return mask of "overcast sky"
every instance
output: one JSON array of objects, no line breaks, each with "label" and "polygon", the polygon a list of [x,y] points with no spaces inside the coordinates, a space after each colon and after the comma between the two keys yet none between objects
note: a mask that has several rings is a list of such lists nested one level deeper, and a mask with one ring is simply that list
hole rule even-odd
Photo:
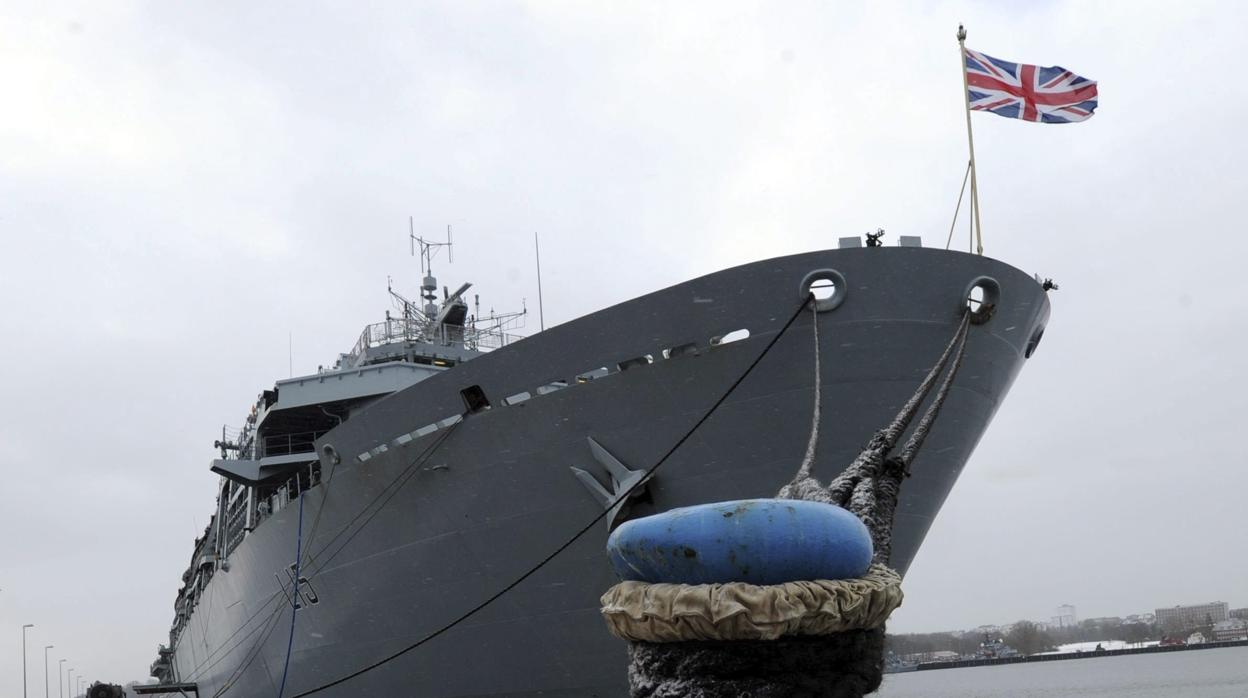
[{"label": "overcast sky", "polygon": [[955,27],[968,23],[971,47],[1005,59],[1061,65],[1100,82],[1102,106],[1088,123],[1052,127],[975,114],[986,254],[1058,281],[1048,332],[961,477],[910,571],[891,631],[926,631],[1049,617],[1058,604],[1073,603],[1081,616],[1121,615],[1210,599],[1248,607],[1248,464],[1242,445],[1248,405],[1244,205],[1248,89],[1238,73],[1246,15],[1240,4],[1032,2],[810,3],[210,3],[0,2],[0,694],[20,695],[20,625],[30,622],[31,695],[42,695],[42,646],[89,678],[142,679],[169,627],[180,575],[213,507],[216,479],[206,468],[223,423],[238,427],[256,393],[288,373],[288,336],[297,375],[329,363],[387,309],[386,276],[413,294],[419,277],[406,240],[408,215],[429,236],[455,224],[455,264],[436,266],[444,284],[473,280],[487,307],[536,307],[531,234],[541,231],[547,325],[733,264],[834,245],[835,237],[881,228],[943,246],[967,155]]}]

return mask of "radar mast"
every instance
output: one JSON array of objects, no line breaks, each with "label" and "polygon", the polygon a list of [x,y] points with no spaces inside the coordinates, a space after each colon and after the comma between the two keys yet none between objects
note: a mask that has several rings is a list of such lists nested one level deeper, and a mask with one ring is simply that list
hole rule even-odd
[{"label": "radar mast", "polygon": [[414,218],[409,215],[409,235],[412,256],[416,256],[418,244],[420,249],[419,257],[422,276],[421,297],[425,301],[423,312],[428,317],[435,317],[438,312],[438,308],[436,292],[437,288],[437,281],[433,274],[432,261],[444,246],[447,250],[448,256],[448,263],[453,263],[453,245],[451,224],[447,225],[447,242],[440,242],[428,241],[414,234]]},{"label": "radar mast", "polygon": [[491,308],[486,316],[481,315],[479,296],[473,296],[475,313],[470,314],[466,293],[473,285],[465,282],[454,293],[444,286],[441,300],[437,295],[438,283],[432,269],[432,263],[443,247],[447,249],[448,262],[453,262],[453,247],[452,228],[448,223],[446,242],[432,241],[415,234],[413,217],[409,217],[409,237],[411,254],[419,258],[422,277],[419,302],[411,301],[394,288],[393,278],[387,277],[387,288],[397,309],[402,313],[401,318],[394,318],[387,312],[384,332],[379,332],[379,337],[369,339],[370,345],[399,335],[408,343],[423,342],[447,346],[456,345],[474,351],[500,347],[514,339],[506,330],[523,327],[527,309],[522,301],[521,311],[497,313]]}]

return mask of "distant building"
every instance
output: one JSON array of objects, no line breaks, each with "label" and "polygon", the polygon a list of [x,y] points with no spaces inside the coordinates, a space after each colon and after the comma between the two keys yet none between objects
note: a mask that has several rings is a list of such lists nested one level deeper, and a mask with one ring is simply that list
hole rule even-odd
[{"label": "distant building", "polygon": [[1050,626],[1054,628],[1074,627],[1077,623],[1076,608],[1072,605],[1062,605],[1057,608],[1050,621]]},{"label": "distant building", "polygon": [[1212,602],[1210,603],[1156,609],[1156,620],[1164,629],[1169,625],[1177,624],[1181,629],[1188,629],[1207,625],[1228,619],[1229,613],[1229,605],[1225,602]]},{"label": "distant building", "polygon": [[1248,621],[1240,619],[1232,619],[1215,623],[1212,630],[1213,640],[1218,642],[1240,640],[1248,640]]},{"label": "distant building", "polygon": [[1208,641],[1201,632],[1195,632],[1188,636],[1186,644],[1191,645],[1203,644]]},{"label": "distant building", "polygon": [[1229,611],[1229,617],[1238,619],[1248,620],[1248,608],[1240,608],[1238,609],[1233,609]]}]

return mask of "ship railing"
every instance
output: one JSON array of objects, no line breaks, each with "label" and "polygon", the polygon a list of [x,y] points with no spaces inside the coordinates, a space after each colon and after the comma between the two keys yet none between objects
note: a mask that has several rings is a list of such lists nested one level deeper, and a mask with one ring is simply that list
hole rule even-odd
[{"label": "ship railing", "polygon": [[383,322],[371,324],[365,327],[351,351],[343,356],[339,363],[339,368],[351,367],[368,349],[398,342],[422,341],[445,346],[463,346],[471,350],[486,351],[500,348],[520,339],[520,335],[510,334],[493,327],[481,329],[470,327],[460,327],[442,324],[432,328],[423,321],[401,318],[393,318]]},{"label": "ship railing", "polygon": [[268,436],[263,439],[259,457],[265,457],[310,452],[315,451],[314,444],[315,440],[326,434],[328,430],[312,431]]},{"label": "ship railing", "polygon": [[524,336],[492,330],[470,330],[465,338],[464,343],[468,348],[480,351],[487,351],[501,348],[523,338]]},{"label": "ship railing", "polygon": [[280,485],[276,487],[256,504],[256,519],[252,528],[257,527],[270,516],[280,511],[287,506],[304,491],[321,483],[321,466],[319,460],[314,460],[305,468],[301,469],[294,475]]},{"label": "ship railing", "polygon": [[235,429],[227,426],[223,429],[223,440],[238,447],[234,450],[226,450],[224,457],[228,459],[252,459],[255,446],[255,427],[249,422],[239,429]]},{"label": "ship railing", "polygon": [[247,487],[233,483],[233,491],[228,502],[226,514],[225,539],[225,555],[227,559],[242,541],[245,535],[248,517],[249,498],[246,494]]},{"label": "ship railing", "polygon": [[385,321],[368,325],[364,328],[352,349],[346,356],[344,365],[351,366],[367,349],[401,341],[411,341],[419,338],[422,333],[423,323],[412,319],[400,318],[391,318]]}]

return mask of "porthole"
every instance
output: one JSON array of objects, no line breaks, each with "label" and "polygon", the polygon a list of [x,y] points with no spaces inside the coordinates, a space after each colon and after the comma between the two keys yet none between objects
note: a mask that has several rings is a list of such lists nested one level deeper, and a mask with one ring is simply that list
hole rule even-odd
[{"label": "porthole", "polygon": [[828,269],[819,269],[811,272],[804,277],[799,288],[799,298],[805,300],[814,295],[815,311],[824,312],[837,308],[846,299],[848,288],[844,276],[836,270]]}]

